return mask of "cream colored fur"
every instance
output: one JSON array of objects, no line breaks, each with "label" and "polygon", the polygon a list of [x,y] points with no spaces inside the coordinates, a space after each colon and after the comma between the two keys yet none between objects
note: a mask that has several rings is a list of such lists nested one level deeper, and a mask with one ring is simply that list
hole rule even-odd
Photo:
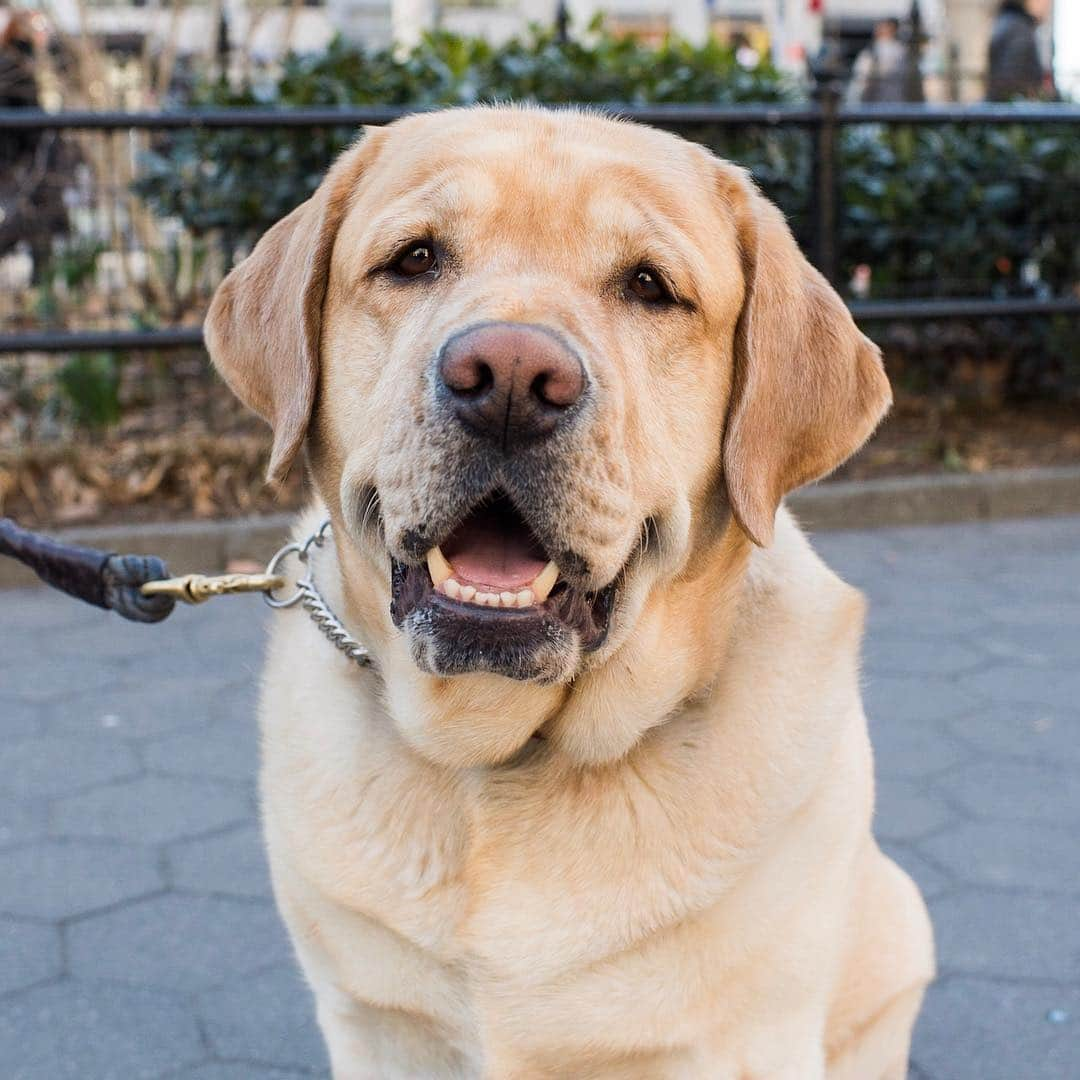
[{"label": "cream colored fur", "polygon": [[[336,544],[317,555],[316,576],[334,608],[373,651],[375,667],[361,670],[333,650],[298,609],[274,618],[261,703],[263,819],[276,897],[314,994],[337,1080],[615,1080],[903,1080],[912,1025],[934,964],[930,925],[918,891],[872,839],[873,766],[857,681],[865,602],[822,564],[779,501],[785,491],[832,468],[861,444],[889,402],[878,354],[796,248],[784,224],[737,170],[670,136],[596,117],[523,110],[471,110],[408,120],[370,136],[337,163],[318,195],[277,226],[221,288],[207,327],[214,358],[238,393],[275,424],[274,472],[280,476],[305,440],[320,503],[298,527],[301,535],[328,512]],[[483,673],[444,678],[419,670],[406,637],[390,623],[387,556],[416,521],[437,522],[459,450],[425,396],[427,363],[448,332],[481,318],[515,318],[558,327],[584,354],[599,404],[562,455],[538,509],[548,533],[584,555],[596,586],[625,568],[610,638],[596,654],[567,656],[549,681],[521,682]],[[440,280],[401,289],[370,271],[386,237],[425,228],[451,238],[457,262]],[[695,306],[662,314],[635,307],[607,287],[615,254],[633,260],[646,251],[671,263]],[[367,527],[362,491],[378,488],[381,532]],[[652,551],[636,548],[644,518],[657,522]]]}]

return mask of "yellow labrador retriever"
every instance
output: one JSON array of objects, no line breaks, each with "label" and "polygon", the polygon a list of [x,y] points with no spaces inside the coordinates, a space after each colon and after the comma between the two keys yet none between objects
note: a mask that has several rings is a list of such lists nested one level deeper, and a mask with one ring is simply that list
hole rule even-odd
[{"label": "yellow labrador retriever", "polygon": [[878,350],[858,332],[837,295],[801,256],[783,219],[739,170],[674,135],[585,113],[483,107],[414,117],[368,133],[335,164],[314,196],[272,229],[218,290],[207,324],[211,354],[233,390],[274,425],[271,476],[282,477],[305,445],[319,504],[303,528],[328,513],[335,544],[317,559],[317,578],[349,629],[370,647],[376,665],[363,670],[335,651],[299,611],[276,618],[261,705],[263,815],[276,896],[315,998],[338,1080],[417,1078],[693,1078],[697,1080],[902,1080],[912,1025],[933,967],[932,932],[918,891],[871,839],[872,763],[857,681],[865,602],[820,562],[780,503],[784,493],[833,469],[863,443],[891,401]]}]

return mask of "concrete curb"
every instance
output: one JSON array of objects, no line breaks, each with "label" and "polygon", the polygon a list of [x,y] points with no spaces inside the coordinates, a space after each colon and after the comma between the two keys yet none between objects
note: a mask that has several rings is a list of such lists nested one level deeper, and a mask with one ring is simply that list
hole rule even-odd
[{"label": "concrete curb", "polygon": [[[936,524],[1080,513],[1080,466],[969,474],[919,476],[860,481],[829,482],[797,492],[786,501],[806,529],[814,531]],[[229,560],[243,558],[263,563],[287,540],[294,514],[279,514],[226,521],[101,525],[54,531],[56,538],[105,550],[160,555],[174,573],[220,571]],[[0,589],[38,584],[37,577],[12,560],[0,559]]]},{"label": "concrete curb", "polygon": [[786,502],[803,525],[811,531],[824,531],[910,525],[927,525],[1028,517],[1046,517],[1080,513],[1080,466],[997,471],[979,474],[943,474],[825,483],[793,494]]}]

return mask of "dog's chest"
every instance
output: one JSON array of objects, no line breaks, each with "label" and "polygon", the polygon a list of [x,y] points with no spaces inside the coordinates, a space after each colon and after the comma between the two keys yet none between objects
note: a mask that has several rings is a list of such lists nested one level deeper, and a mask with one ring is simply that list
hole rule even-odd
[{"label": "dog's chest", "polygon": [[[701,814],[712,812],[680,785],[662,790],[637,770],[584,774],[551,760],[541,751],[523,765],[450,777],[419,762],[388,769],[377,753],[367,755],[367,769],[327,770],[325,761],[306,778],[293,759],[288,773],[289,856],[325,899],[387,927],[436,962],[467,973],[470,984],[534,984],[592,964],[717,901],[730,887],[740,868],[731,854],[754,839],[741,830],[727,831],[716,819],[702,829]],[[266,786],[280,793],[283,777]]]},{"label": "dog's chest", "polygon": [[264,752],[263,786],[267,838],[272,858],[277,848],[289,870],[294,870],[327,903],[381,927],[439,963],[457,964],[462,950],[456,935],[467,906],[466,870],[468,847],[464,794],[453,780],[433,777],[421,762],[397,761],[392,769],[377,752],[353,759],[310,761],[310,769],[303,768],[294,749],[276,760],[272,744]]},{"label": "dog's chest", "polygon": [[[284,911],[301,954],[313,936],[338,985],[358,1000],[433,1019],[449,1041],[471,1057],[499,1045],[527,1047],[537,1060],[577,1053],[618,1020],[619,1047],[662,1047],[675,1031],[684,1045],[694,1045],[720,1006],[717,987],[737,984],[751,997],[771,990],[749,985],[760,975],[745,970],[746,956],[760,950],[791,914],[777,908],[794,894],[775,885],[812,845],[802,828],[760,865],[768,835],[789,807],[805,802],[800,770],[775,766],[765,774],[752,754],[729,754],[719,775],[703,727],[686,718],[669,726],[623,764],[603,769],[575,769],[541,746],[512,767],[452,772],[435,768],[402,749],[387,727],[372,724],[329,741],[281,737],[266,729],[264,768],[266,822],[272,857],[286,865],[286,878],[302,879],[311,906]],[[795,977],[778,958],[761,970],[783,981]]]}]

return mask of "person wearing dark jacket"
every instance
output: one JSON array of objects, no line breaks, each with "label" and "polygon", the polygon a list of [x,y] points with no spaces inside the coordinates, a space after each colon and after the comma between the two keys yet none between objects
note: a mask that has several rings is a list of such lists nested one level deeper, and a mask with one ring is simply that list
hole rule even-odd
[{"label": "person wearing dark jacket", "polygon": [[[0,133],[0,258],[24,242],[32,253],[34,279],[40,282],[49,262],[54,237],[68,234],[69,222],[64,193],[79,160],[73,144],[66,141],[62,133],[30,129],[11,129]],[[0,108],[39,109],[41,104],[35,74],[36,48],[47,48],[47,27],[38,12],[0,7]]]},{"label": "person wearing dark jacket", "polygon": [[993,24],[989,48],[987,98],[992,101],[1007,101],[1017,97],[1033,98],[1041,96],[1047,90],[1047,82],[1040,55],[1036,34],[1038,23],[1045,13],[1043,0],[1004,0]]}]

